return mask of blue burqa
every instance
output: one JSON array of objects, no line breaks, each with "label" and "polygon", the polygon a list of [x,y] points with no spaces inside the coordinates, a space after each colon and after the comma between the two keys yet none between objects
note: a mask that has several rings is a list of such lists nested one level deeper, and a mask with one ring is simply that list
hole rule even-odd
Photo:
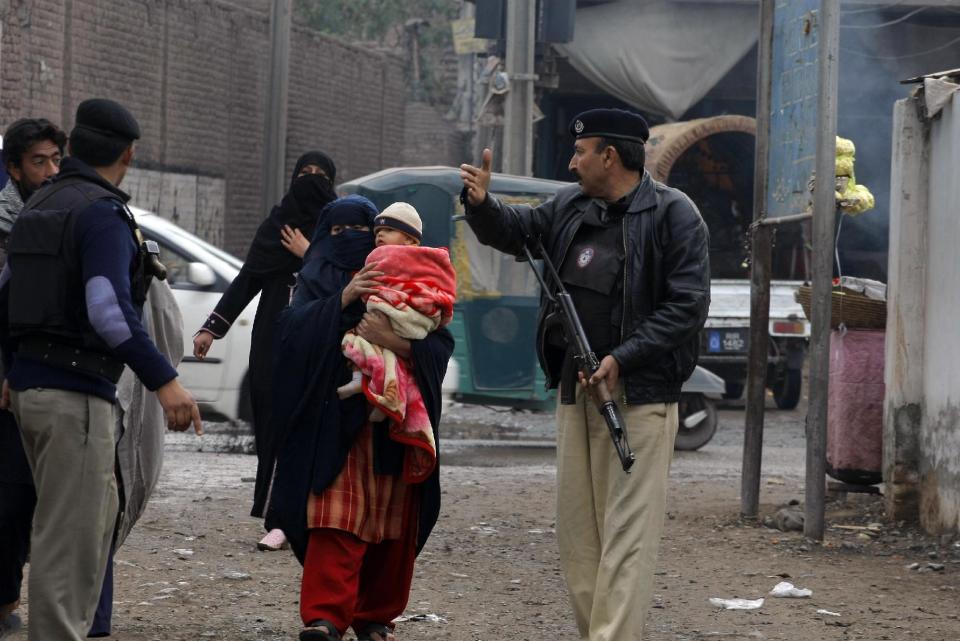
[{"label": "blue burqa", "polygon": [[[367,419],[369,407],[363,394],[340,400],[335,389],[351,378],[340,346],[344,333],[358,325],[365,308],[359,300],[341,310],[341,294],[355,271],[361,268],[367,255],[373,248],[373,219],[378,211],[371,201],[359,196],[346,196],[328,205],[316,230],[299,276],[293,301],[280,317],[276,341],[274,419],[284,438],[278,458],[268,515],[271,525],[284,530],[299,561],[304,562],[308,537],[306,514],[310,493],[321,493],[339,475],[354,440]],[[453,338],[446,329],[439,329],[422,340],[411,341],[411,365],[432,423],[439,458],[438,426],[441,412],[441,384],[453,347]],[[438,465],[429,479],[422,483],[419,506],[418,551],[422,548],[439,515],[440,497]],[[347,225],[346,230],[334,237],[329,232],[333,225]],[[348,225],[367,225],[370,231],[351,230]]]}]

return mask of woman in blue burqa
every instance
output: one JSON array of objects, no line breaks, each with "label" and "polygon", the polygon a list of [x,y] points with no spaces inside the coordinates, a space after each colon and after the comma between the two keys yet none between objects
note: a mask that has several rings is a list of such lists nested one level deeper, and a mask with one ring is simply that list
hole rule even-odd
[{"label": "woman in blue burqa", "polygon": [[281,315],[276,346],[274,419],[284,435],[267,517],[284,529],[303,568],[300,614],[304,624],[300,641],[336,641],[352,626],[359,640],[388,641],[394,639],[392,622],[407,606],[415,559],[438,518],[440,498],[438,469],[422,484],[406,484],[401,479],[405,446],[390,439],[387,422],[373,424],[369,418],[371,407],[362,393],[340,400],[336,389],[352,378],[340,344],[346,331],[354,330],[371,343],[389,349],[409,363],[425,402],[439,450],[438,426],[441,410],[441,384],[454,343],[447,329],[439,329],[420,341],[398,338],[385,315],[366,311],[361,296],[373,292],[382,273],[364,261],[374,246],[373,224],[378,209],[367,198],[349,195],[326,206],[299,275],[291,306]]}]

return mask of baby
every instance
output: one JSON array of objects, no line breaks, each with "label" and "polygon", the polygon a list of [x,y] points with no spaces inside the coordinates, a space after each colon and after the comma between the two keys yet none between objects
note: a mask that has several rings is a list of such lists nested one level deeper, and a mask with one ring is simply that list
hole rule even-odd
[{"label": "baby", "polygon": [[[446,248],[421,247],[422,222],[416,209],[408,203],[398,202],[387,207],[375,218],[374,227],[376,247],[367,258],[367,263],[377,263],[377,269],[384,273],[377,293],[366,296],[367,310],[377,310],[388,316],[394,333],[405,339],[418,340],[451,321],[455,299],[456,277]],[[432,430],[423,400],[406,363],[389,350],[371,344],[353,332],[347,332],[342,343],[344,354],[356,366],[353,381],[337,389],[340,399],[363,392],[374,409],[370,416],[371,422],[379,422],[388,416],[391,420],[391,439],[413,446],[404,474],[406,482],[418,482],[428,477],[435,464],[435,448]]]}]

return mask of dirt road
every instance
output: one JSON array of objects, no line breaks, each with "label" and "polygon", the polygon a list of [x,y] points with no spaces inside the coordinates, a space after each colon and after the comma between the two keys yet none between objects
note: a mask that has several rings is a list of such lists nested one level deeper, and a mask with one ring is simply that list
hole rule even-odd
[{"label": "dirt road", "polygon": [[[923,536],[910,527],[884,522],[881,499],[856,495],[829,504],[827,537],[823,544],[808,542],[797,532],[787,533],[737,519],[743,412],[726,410],[717,437],[699,452],[678,453],[673,464],[669,513],[656,580],[656,595],[645,638],[651,641],[724,639],[960,641],[960,542]],[[167,451],[164,476],[149,509],[117,556],[114,637],[125,641],[288,640],[297,638],[298,566],[290,554],[256,552],[261,525],[247,516],[255,465],[253,456],[175,451]],[[555,470],[553,450],[533,443],[449,440],[444,443],[443,514],[419,562],[406,621],[398,625],[398,638],[421,641],[577,640],[558,566],[553,516]],[[762,511],[769,515],[780,505],[803,496],[803,415],[798,412],[772,412],[766,421]],[[494,436],[488,426],[504,425],[503,433],[518,435],[511,425],[524,426],[541,441],[549,437],[550,416],[462,408],[450,413],[450,432],[472,436]],[[710,597],[768,598],[759,610],[721,610],[708,603]],[[809,599],[775,599],[766,595],[782,579],[814,591]]]}]

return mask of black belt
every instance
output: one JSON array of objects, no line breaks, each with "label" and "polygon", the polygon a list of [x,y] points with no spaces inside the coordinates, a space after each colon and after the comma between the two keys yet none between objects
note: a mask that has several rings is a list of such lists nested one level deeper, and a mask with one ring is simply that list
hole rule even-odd
[{"label": "black belt", "polygon": [[38,361],[61,368],[102,377],[116,384],[119,380],[124,368],[124,364],[112,356],[86,349],[70,346],[47,339],[31,337],[27,337],[20,340],[17,349],[18,353]]}]

